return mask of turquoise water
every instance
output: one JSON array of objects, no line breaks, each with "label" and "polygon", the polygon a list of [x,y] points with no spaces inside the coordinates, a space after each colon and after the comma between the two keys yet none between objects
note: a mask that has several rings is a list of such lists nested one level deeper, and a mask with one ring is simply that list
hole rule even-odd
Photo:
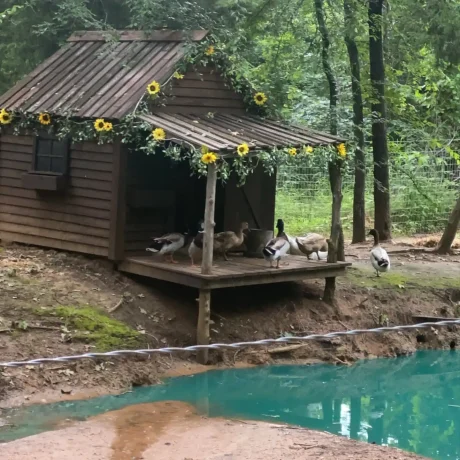
[{"label": "turquoise water", "polygon": [[83,420],[89,417],[135,404],[169,400],[183,401],[203,408],[202,400],[206,401],[209,412],[204,415],[243,418],[304,426],[373,443],[399,447],[435,459],[460,459],[460,353],[443,351],[422,351],[410,357],[362,361],[351,367],[339,367],[331,365],[299,366],[274,366],[258,368],[212,371],[198,375],[168,379],[164,384],[151,387],[136,388],[133,392],[118,396],[105,396],[90,400],[38,405],[0,413],[12,427],[0,428],[0,442],[5,442],[52,429],[58,422],[68,419]]}]

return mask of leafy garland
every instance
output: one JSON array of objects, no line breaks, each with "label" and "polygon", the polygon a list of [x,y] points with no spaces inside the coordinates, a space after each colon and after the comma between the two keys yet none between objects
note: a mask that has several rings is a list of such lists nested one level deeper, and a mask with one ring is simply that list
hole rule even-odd
[{"label": "leafy garland", "polygon": [[[60,139],[71,138],[74,142],[93,141],[99,144],[111,143],[117,138],[123,143],[145,152],[147,155],[161,152],[175,162],[188,161],[192,173],[205,177],[209,163],[217,165],[218,177],[225,182],[233,171],[239,178],[239,184],[244,184],[246,178],[260,163],[268,174],[273,174],[275,170],[281,166],[295,163],[302,160],[308,164],[318,153],[330,162],[339,162],[345,166],[348,157],[345,145],[321,147],[304,146],[300,149],[293,147],[257,152],[257,156],[251,156],[251,145],[245,141],[238,146],[233,154],[223,156],[211,151],[205,144],[199,148],[182,140],[168,137],[168,133],[160,126],[154,127],[138,118],[141,113],[149,113],[147,100],[143,97],[133,113],[118,121],[112,121],[103,119],[91,120],[84,120],[73,117],[55,116],[47,113],[31,114],[20,112],[10,112],[0,107],[0,133],[12,126],[14,134],[19,135],[25,131],[37,135],[44,130]],[[231,80],[236,91],[240,92],[252,111],[264,116],[269,111],[267,95],[261,91],[255,93],[250,84],[240,78],[235,79],[236,71],[224,63],[225,56],[216,56],[218,46],[209,42],[204,47],[201,43],[201,54],[195,44],[190,47],[188,53],[175,73],[163,86],[175,79],[181,79],[191,63],[205,66],[211,62],[219,68],[225,76]],[[162,102],[161,84],[153,80],[146,88],[146,95],[157,104]]]}]

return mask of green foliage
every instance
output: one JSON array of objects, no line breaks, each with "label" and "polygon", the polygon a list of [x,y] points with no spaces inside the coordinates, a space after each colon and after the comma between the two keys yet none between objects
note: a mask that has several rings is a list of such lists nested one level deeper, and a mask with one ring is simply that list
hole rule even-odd
[{"label": "green foliage", "polygon": [[[248,101],[253,90],[264,91],[269,97],[269,115],[279,116],[328,131],[328,87],[321,65],[321,45],[315,17],[313,1],[283,0],[78,0],[32,0],[16,5],[14,0],[0,0],[0,11],[8,12],[0,23],[0,93],[57,49],[72,32],[78,29],[116,29],[129,27],[146,30],[167,27],[177,29],[210,29],[209,40],[216,45],[216,61]],[[458,191],[458,181],[443,181],[431,190],[420,192],[424,175],[412,170],[417,161],[426,161],[426,155],[445,160],[446,156],[459,163],[460,142],[457,132],[458,118],[460,111],[460,53],[458,48],[460,25],[460,3],[456,0],[403,0],[390,3],[383,18],[386,70],[386,96],[392,168],[393,218],[397,231],[413,231],[416,227],[401,223],[399,209],[404,211],[404,222],[427,220],[442,214]],[[356,37],[361,63],[366,135],[369,148],[370,108],[373,97],[370,89],[366,2],[351,0],[353,8],[352,30],[344,30],[343,2],[325,2],[325,18],[331,41],[330,58],[339,91],[338,117],[340,134],[350,139],[352,131],[350,70],[344,39],[346,33]],[[188,160],[197,173],[203,174],[205,170],[199,160],[199,151],[190,155],[175,147],[167,147],[167,155],[176,160]],[[251,160],[231,162],[221,161],[220,176],[226,180],[231,170],[240,172],[243,177],[255,166]],[[155,153],[158,146],[152,144],[147,130],[143,126],[124,137],[130,142],[136,138],[147,152]],[[321,186],[321,193],[309,198],[329,215],[330,189],[325,181]],[[267,152],[262,160],[269,172],[289,159],[275,152]],[[314,216],[302,216],[296,228],[302,229],[311,225],[318,229],[327,228],[326,219],[317,220],[317,210]],[[287,208],[303,198],[281,189],[278,202]],[[344,195],[344,223],[346,228],[350,226],[351,189],[346,188]],[[367,200],[370,205],[373,183],[369,180]],[[188,62],[194,62],[193,53],[197,49],[191,46]],[[418,158],[414,158],[414,152],[425,152]],[[92,129],[82,125],[80,132]],[[127,130],[116,128],[121,135]]]},{"label": "green foliage", "polygon": [[63,319],[67,328],[70,332],[73,339],[87,342],[94,343],[99,351],[104,351],[125,348],[134,348],[140,344],[141,334],[124,323],[108,317],[101,311],[92,307],[79,308],[66,306],[61,306],[51,309],[40,309],[35,312],[42,316],[56,316]]}]

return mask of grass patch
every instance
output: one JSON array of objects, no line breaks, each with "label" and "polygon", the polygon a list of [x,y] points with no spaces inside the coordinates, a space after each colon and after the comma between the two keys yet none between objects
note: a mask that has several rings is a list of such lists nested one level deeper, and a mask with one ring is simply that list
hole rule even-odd
[{"label": "grass patch", "polygon": [[124,323],[109,317],[98,309],[91,307],[80,308],[64,306],[60,306],[55,308],[35,310],[39,316],[55,316],[63,319],[67,328],[71,333],[73,339],[94,343],[97,349],[101,351],[105,351],[120,348],[132,348],[140,344],[141,340],[141,334]]},{"label": "grass patch", "polygon": [[353,266],[347,270],[347,279],[351,281],[353,285],[364,287],[386,289],[409,289],[413,288],[424,289],[439,289],[460,288],[460,279],[457,277],[441,276],[434,274],[426,274],[422,273],[411,275],[407,273],[393,272],[385,273],[378,277],[375,276],[375,271],[369,268],[359,267]]}]

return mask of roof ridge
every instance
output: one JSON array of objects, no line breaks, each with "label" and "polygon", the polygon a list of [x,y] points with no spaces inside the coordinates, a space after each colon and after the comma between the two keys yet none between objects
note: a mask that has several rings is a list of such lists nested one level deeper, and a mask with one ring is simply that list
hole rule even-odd
[{"label": "roof ridge", "polygon": [[160,42],[184,42],[188,40],[193,41],[201,41],[207,36],[208,32],[207,30],[197,30],[185,31],[177,30],[163,29],[161,30],[146,31],[138,30],[117,30],[95,31],[76,31],[68,38],[67,42],[78,42],[85,41],[92,42],[102,41],[106,42],[111,40],[128,42],[133,41]]}]

